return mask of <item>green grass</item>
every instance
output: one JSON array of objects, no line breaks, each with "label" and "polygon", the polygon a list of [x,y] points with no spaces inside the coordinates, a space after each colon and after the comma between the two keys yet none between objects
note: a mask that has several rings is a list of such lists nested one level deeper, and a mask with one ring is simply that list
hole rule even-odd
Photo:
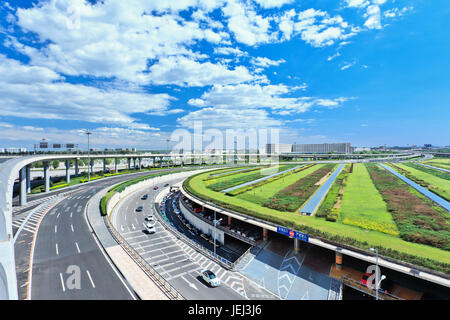
[{"label": "green grass", "polygon": [[422,195],[414,189],[397,177],[377,164],[372,163],[366,165],[373,182],[387,204],[388,211],[392,214],[394,220],[400,233],[400,237],[408,241],[426,244],[447,250],[450,250],[450,232],[449,215],[445,210],[436,205],[429,199]]},{"label": "green grass", "polygon": [[238,198],[258,204],[263,205],[268,199],[272,197],[278,192],[287,186],[292,184],[323,166],[323,164],[317,164],[304,170],[290,175],[283,178],[266,184],[238,195]]},{"label": "green grass", "polygon": [[340,221],[345,224],[357,226],[366,229],[376,230],[382,232],[398,236],[399,232],[391,215],[388,211],[386,204],[374,185],[366,168],[363,164],[358,163],[353,166],[353,172],[349,174],[342,200],[340,211]]},{"label": "green grass", "polygon": [[219,192],[215,192],[208,188],[202,180],[210,173],[200,173],[185,180],[183,185],[186,190],[192,194],[205,200],[213,202],[224,208],[240,212],[252,216],[283,226],[307,233],[313,236],[361,248],[367,250],[371,247],[378,247],[381,254],[444,272],[450,273],[450,252],[431,246],[404,240],[396,236],[372,230],[367,231],[354,226],[331,222],[313,217],[305,216],[290,212],[281,212],[238,197],[231,197]]},{"label": "green grass", "polygon": [[214,191],[219,191],[242,184],[248,182],[261,178],[271,174],[286,170],[295,166],[296,165],[278,165],[280,166],[266,167],[259,170],[248,172],[238,173],[231,176],[227,176],[209,180],[205,182],[208,187]]},{"label": "green grass", "polygon": [[438,167],[450,170],[450,159],[439,158],[435,158],[431,160],[423,161],[424,164],[428,164],[429,165]]},{"label": "green grass", "polygon": [[335,180],[318,209],[314,217],[325,218],[329,221],[337,221],[340,215],[340,208],[334,208],[336,204],[342,197],[343,193],[342,189],[344,189],[346,184],[347,179],[351,166],[350,164],[346,164],[341,172]]},{"label": "green grass", "polygon": [[[412,179],[412,180],[440,196],[450,202],[450,181],[439,177],[435,175],[425,172],[416,168],[412,166],[398,163],[390,166],[395,169],[397,167],[408,172],[409,175],[407,177]],[[404,172],[398,172],[402,174]]]},{"label": "green grass", "polygon": [[301,207],[311,196],[318,188],[317,183],[327,174],[331,172],[336,166],[335,164],[326,164],[314,171],[314,172],[298,180],[294,183],[281,190],[276,194],[265,202],[263,206],[282,211],[295,211]]}]

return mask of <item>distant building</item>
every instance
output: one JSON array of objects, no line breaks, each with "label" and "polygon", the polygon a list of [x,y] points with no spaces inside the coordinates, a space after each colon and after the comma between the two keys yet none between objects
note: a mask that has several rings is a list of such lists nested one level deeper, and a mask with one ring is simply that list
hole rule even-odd
[{"label": "distant building", "polygon": [[290,153],[292,152],[292,144],[267,144],[266,147],[266,153],[269,154]]},{"label": "distant building", "polygon": [[427,148],[431,148],[432,146],[432,144],[424,144],[424,147]]},{"label": "distant building", "polygon": [[12,147],[8,148],[0,148],[0,153],[26,153],[27,151],[27,149],[25,148],[17,148]]},{"label": "distant building", "polygon": [[350,143],[325,143],[321,144],[296,144],[292,145],[292,153],[327,153],[331,152],[338,153],[352,153],[353,149]]},{"label": "distant building", "polygon": [[371,151],[371,148],[369,147],[355,147],[353,151],[356,152],[360,152]]}]

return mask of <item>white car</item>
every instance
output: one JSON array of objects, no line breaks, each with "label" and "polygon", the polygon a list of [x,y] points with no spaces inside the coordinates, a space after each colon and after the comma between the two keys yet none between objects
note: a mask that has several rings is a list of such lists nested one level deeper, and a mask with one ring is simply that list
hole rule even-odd
[{"label": "white car", "polygon": [[145,226],[147,232],[150,233],[155,233],[156,231],[156,230],[155,226],[149,223],[148,222]]},{"label": "white car", "polygon": [[147,215],[145,219],[147,221],[153,221],[154,219],[152,215]]},{"label": "white car", "polygon": [[217,287],[220,285],[220,281],[212,271],[208,270],[204,270],[203,272],[202,270],[202,276],[203,280],[213,287]]}]

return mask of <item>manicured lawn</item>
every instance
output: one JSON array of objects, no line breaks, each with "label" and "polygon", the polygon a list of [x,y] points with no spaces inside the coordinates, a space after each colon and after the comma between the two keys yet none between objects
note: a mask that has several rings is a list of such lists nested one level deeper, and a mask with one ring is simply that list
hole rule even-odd
[{"label": "manicured lawn", "polygon": [[425,161],[422,162],[425,164],[427,164],[433,166],[440,167],[446,169],[450,169],[450,159],[440,158],[436,158],[431,160]]},{"label": "manicured lawn", "polygon": [[396,166],[404,170],[408,171],[411,175],[419,180],[414,181],[425,187],[447,200],[450,201],[450,180],[443,179],[437,176],[423,171],[409,165],[401,164],[398,163],[393,166],[394,170]]},{"label": "manicured lawn", "polygon": [[290,175],[284,178],[271,182],[259,187],[249,191],[243,193],[237,196],[238,198],[246,200],[261,205],[276,194],[280,190],[294,183],[300,179],[308,175],[324,165],[322,164],[318,164],[299,172]]},{"label": "manicured lawn", "polygon": [[219,191],[248,182],[264,177],[271,174],[286,170],[295,166],[296,165],[279,165],[281,166],[266,167],[256,170],[248,172],[239,173],[228,176],[220,177],[215,179],[211,179],[205,182],[208,187],[209,188],[214,191]]},{"label": "manicured lawn", "polygon": [[319,187],[317,184],[321,179],[333,170],[336,165],[334,164],[326,164],[317,169],[312,173],[298,180],[294,183],[286,187],[270,198],[263,204],[266,207],[281,211],[289,211],[294,212],[302,206]]},{"label": "manicured lawn", "polygon": [[[231,197],[219,192],[215,192],[207,188],[203,180],[210,173],[202,173],[185,180],[184,186],[191,193],[208,201],[216,202],[221,207],[236,211],[300,231],[350,245],[354,245],[367,250],[371,247],[377,247],[385,251],[385,254],[395,258],[399,255],[405,255],[402,259],[418,264],[444,271],[445,272],[450,272],[450,252],[431,246],[404,240],[396,236],[372,230],[364,230],[358,227],[334,222],[330,222],[322,219],[300,215],[292,212],[283,212],[262,206],[256,203],[237,197]],[[394,251],[399,253],[394,255]]]},{"label": "manicured lawn", "polygon": [[364,164],[358,163],[353,165],[353,172],[349,174],[342,200],[341,207],[340,221],[345,224],[354,225],[366,229],[376,230],[382,232],[394,235],[399,235],[398,230],[392,217],[388,210],[385,202],[374,185]]},{"label": "manicured lawn", "polygon": [[408,241],[426,244],[436,247],[442,248],[446,250],[450,250],[450,231],[449,216],[445,209],[443,209],[436,205],[429,199],[422,195],[397,177],[377,164],[371,163],[366,165],[373,182],[385,201],[388,209],[391,213],[400,233],[400,237]]}]

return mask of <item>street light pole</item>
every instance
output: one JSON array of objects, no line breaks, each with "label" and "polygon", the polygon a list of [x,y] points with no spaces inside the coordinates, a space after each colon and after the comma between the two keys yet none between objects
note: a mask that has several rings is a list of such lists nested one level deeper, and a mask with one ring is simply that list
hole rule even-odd
[{"label": "street light pole", "polygon": [[90,141],[89,137],[92,133],[91,131],[87,130],[85,132],[86,136],[87,134],[88,140],[88,183],[90,180],[90,168],[91,164],[90,157]]},{"label": "street light pole", "polygon": [[375,272],[376,280],[376,300],[378,300],[378,288],[379,284],[378,263],[378,249],[376,248],[370,248],[371,251],[375,251],[376,255],[376,268]]}]

